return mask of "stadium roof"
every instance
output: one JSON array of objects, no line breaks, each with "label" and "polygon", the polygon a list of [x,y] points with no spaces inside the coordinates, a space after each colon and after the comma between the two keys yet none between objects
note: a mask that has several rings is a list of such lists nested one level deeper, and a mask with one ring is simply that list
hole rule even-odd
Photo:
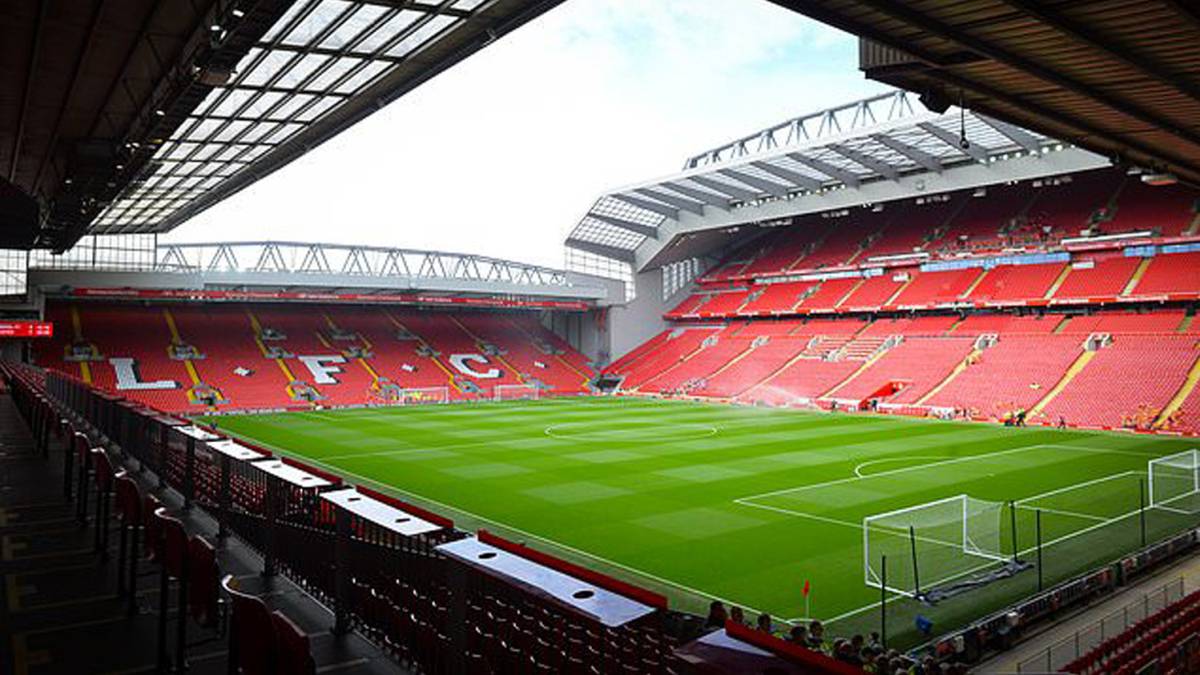
[{"label": "stadium roof", "polygon": [[[568,236],[566,246],[642,266],[681,233],[761,220],[754,207],[774,203],[794,204],[776,215],[792,215],[834,208],[833,195],[849,193],[843,201],[860,204],[901,198],[915,181],[919,192],[926,189],[924,177],[942,177],[956,167],[987,166],[1012,157],[1040,157],[1064,144],[1045,136],[975,112],[956,109],[940,115],[924,111],[911,93],[896,91],[795,118],[688,158],[681,173],[612,191],[600,197]],[[943,190],[966,186],[940,180]],[[989,182],[998,182],[1014,176],[996,173]],[[1042,173],[1054,170],[1048,161]]]},{"label": "stadium roof", "polygon": [[164,3],[154,0],[84,1],[16,0],[0,8],[0,78],[0,89],[17,95],[0,99],[2,128],[13,130],[11,142],[0,143],[0,189],[9,183],[41,204],[40,223],[27,245],[65,251],[86,233],[162,233],[291,161],[508,32],[559,4],[563,0],[196,0]]},{"label": "stadium roof", "polygon": [[937,107],[964,98],[968,107],[1101,153],[1119,163],[1129,163],[1177,174],[1179,178],[1200,186],[1200,5],[1193,0],[1050,0],[958,0],[954,2],[923,0],[771,0],[776,3],[862,37],[860,65],[869,77],[924,94]]}]

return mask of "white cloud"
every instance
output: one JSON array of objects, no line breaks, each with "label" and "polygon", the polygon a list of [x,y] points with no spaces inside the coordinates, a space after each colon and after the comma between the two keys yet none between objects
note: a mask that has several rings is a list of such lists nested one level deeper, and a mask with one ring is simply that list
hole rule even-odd
[{"label": "white cloud", "polygon": [[562,240],[598,194],[606,189],[678,170],[686,156],[791,116],[870,95],[883,87],[864,80],[857,70],[855,39],[761,0],[572,0],[491,46],[285,168],[195,218],[166,237],[176,241],[279,239],[358,243],[472,252],[560,266]]}]

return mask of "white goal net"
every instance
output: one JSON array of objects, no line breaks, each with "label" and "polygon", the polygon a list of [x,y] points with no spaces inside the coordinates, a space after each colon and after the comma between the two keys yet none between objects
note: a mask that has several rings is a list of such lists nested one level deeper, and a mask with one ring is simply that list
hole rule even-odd
[{"label": "white goal net", "polygon": [[397,403],[401,405],[442,404],[450,402],[449,388],[444,386],[439,387],[426,387],[406,388],[399,390]]},{"label": "white goal net", "polygon": [[[1008,559],[1001,551],[1001,531],[1003,504],[959,495],[953,497],[866,517],[863,522],[865,580],[867,585],[911,596],[976,573]],[[886,556],[886,572],[883,567]]]},{"label": "white goal net", "polygon": [[1165,510],[1189,514],[1200,512],[1200,450],[1193,449],[1183,452],[1149,461],[1148,465],[1149,487],[1149,502],[1150,506]]},{"label": "white goal net", "polygon": [[540,390],[537,386],[528,384],[496,385],[493,389],[493,397],[495,401],[520,400],[536,400],[540,398]]}]

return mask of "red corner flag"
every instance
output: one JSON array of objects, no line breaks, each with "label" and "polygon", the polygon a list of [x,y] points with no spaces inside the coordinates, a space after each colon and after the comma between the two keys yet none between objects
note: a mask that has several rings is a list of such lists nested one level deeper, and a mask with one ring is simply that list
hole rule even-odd
[{"label": "red corner flag", "polygon": [[803,596],[807,598],[810,593],[810,582],[806,578],[803,588],[802,592]]}]

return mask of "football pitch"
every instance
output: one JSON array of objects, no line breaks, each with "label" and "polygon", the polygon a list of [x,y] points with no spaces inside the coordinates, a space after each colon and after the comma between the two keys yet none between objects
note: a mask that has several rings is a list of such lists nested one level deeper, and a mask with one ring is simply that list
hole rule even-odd
[{"label": "football pitch", "polygon": [[[632,398],[564,398],[535,401],[301,412],[207,418],[221,430],[337,472],[353,482],[371,484],[451,516],[464,528],[483,527],[668,594],[674,607],[701,612],[713,597],[784,620],[823,619],[838,633],[875,630],[880,622],[881,590],[865,583],[863,518],[961,495],[1003,504],[992,546],[1034,563],[1040,524],[1043,582],[1048,585],[1112,560],[1125,552],[1200,523],[1190,503],[1142,510],[1149,460],[1195,447],[1196,441],[1138,435],[811,412]],[[913,620],[922,614],[939,633],[1037,591],[1039,571],[1033,568],[930,606],[887,592],[888,631],[898,643],[918,643]],[[920,560],[925,586],[965,580],[996,564],[938,540],[951,553]],[[912,569],[907,538],[897,535],[888,565],[901,580]]]}]

